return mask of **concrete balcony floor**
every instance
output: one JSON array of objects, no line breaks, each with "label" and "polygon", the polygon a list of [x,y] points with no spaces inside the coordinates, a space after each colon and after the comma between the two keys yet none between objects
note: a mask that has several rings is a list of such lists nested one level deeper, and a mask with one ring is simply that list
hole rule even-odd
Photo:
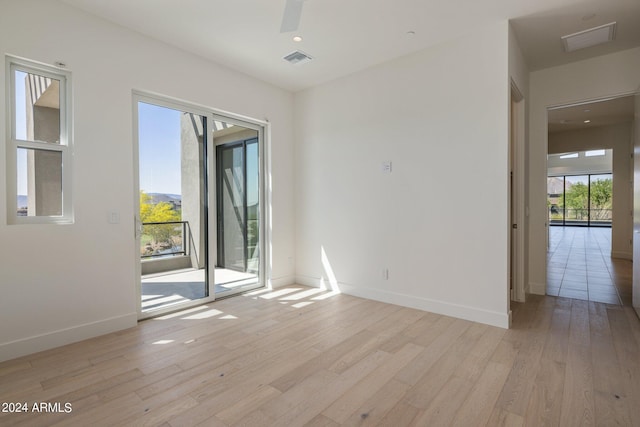
[{"label": "concrete balcony floor", "polygon": [[[205,297],[205,269],[185,269],[149,275],[142,277],[142,311],[144,312],[192,301]],[[216,268],[214,273],[215,283],[213,291],[217,297],[230,295],[241,292],[248,286],[256,284],[258,280],[257,274],[245,273],[223,268]]]}]

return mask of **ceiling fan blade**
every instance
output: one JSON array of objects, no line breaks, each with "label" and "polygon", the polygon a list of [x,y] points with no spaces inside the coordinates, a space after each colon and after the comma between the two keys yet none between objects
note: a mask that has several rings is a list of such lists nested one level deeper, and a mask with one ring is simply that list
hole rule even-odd
[{"label": "ceiling fan blade", "polygon": [[287,0],[286,3],[280,30],[281,33],[296,31],[298,28],[301,16],[303,4],[304,0]]}]

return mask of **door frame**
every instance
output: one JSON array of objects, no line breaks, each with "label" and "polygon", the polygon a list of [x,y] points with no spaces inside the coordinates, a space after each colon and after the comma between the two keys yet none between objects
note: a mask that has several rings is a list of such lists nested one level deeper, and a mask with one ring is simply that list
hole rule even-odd
[{"label": "door frame", "polygon": [[[271,234],[269,230],[271,205],[270,161],[269,122],[260,120],[188,102],[151,92],[139,90],[132,90],[132,111],[133,183],[134,187],[133,196],[134,215],[133,220],[133,240],[135,259],[134,273],[136,292],[136,307],[138,320],[155,317],[208,303],[215,301],[215,268],[217,256],[217,247],[216,176],[216,148],[214,144],[211,124],[216,120],[256,130],[258,134],[259,164],[259,201],[261,209],[260,232],[260,270],[256,287],[270,287],[269,279],[271,275],[271,255],[270,244]],[[205,206],[207,213],[207,276],[208,296],[181,304],[148,312],[142,312],[141,299],[142,295],[141,278],[141,259],[138,255],[140,244],[140,225],[139,215],[140,207],[139,148],[138,105],[139,101],[147,103],[199,115],[206,118],[208,125],[206,129],[206,194]]]},{"label": "door frame", "polygon": [[[636,220],[640,225],[639,214],[640,210],[636,211],[637,201],[640,197],[640,188],[635,171],[635,163],[638,158],[638,153],[634,151],[631,160],[631,172],[632,180],[631,189],[632,227],[631,231],[633,267],[632,280],[632,295],[637,294],[633,291],[633,287],[637,280],[639,292],[640,290],[640,267],[636,275],[635,265],[640,264],[640,249],[638,249],[638,254],[636,254],[636,236],[640,231],[636,231]],[[544,164],[543,168],[545,183],[544,199],[541,198],[541,191],[535,198],[536,201],[543,201],[540,206],[544,206],[545,218],[545,228],[546,244],[544,247],[544,253],[540,253],[540,259],[544,260],[543,264],[544,276],[544,285],[536,285],[536,294],[543,295],[547,295],[547,281],[549,241],[550,225],[548,219],[548,214],[547,203],[548,197],[546,180],[548,171],[547,158],[549,154],[549,142],[548,137],[545,137],[543,146],[544,148]],[[552,103],[545,106],[544,110],[545,136],[548,132],[549,125],[548,118],[549,111],[559,109],[570,107],[588,105],[594,103],[606,101],[629,96],[640,97],[640,92],[636,90],[617,93],[607,95],[601,95],[590,98],[583,98],[577,101]],[[634,134],[630,142],[630,148],[634,147]],[[634,132],[638,132],[637,126],[633,126]],[[635,113],[637,118],[639,113],[636,109]],[[636,186],[638,186],[638,192],[636,196]],[[638,309],[638,315],[640,318],[640,309]],[[640,138],[636,133],[635,138]]]},{"label": "door frame", "polygon": [[[525,229],[526,225],[525,214],[525,149],[526,133],[525,124],[526,120],[525,97],[512,79],[510,88],[509,129],[509,163],[508,168],[510,187],[508,197],[508,219],[508,237],[508,286],[509,300],[514,300],[520,302],[525,302],[526,295],[525,288],[525,260],[526,236]],[[511,289],[511,281],[513,281],[513,289]],[[517,228],[512,228],[515,223]]]}]

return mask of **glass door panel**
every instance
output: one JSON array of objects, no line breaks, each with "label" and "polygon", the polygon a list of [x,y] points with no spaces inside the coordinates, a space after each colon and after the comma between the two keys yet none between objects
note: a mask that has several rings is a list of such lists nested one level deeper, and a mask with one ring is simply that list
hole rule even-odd
[{"label": "glass door panel", "polygon": [[260,229],[261,214],[260,147],[256,131],[235,125],[231,130],[220,131],[218,138],[214,130],[214,141],[217,146],[217,228],[218,251],[217,255],[215,291],[217,296],[225,296],[241,292],[261,286]]},{"label": "glass door panel", "polygon": [[589,222],[589,177],[586,175],[565,176],[565,192],[564,196],[565,212],[565,225],[583,225],[587,226]]},{"label": "glass door panel", "polygon": [[590,175],[589,205],[590,211],[590,225],[595,226],[611,226],[612,220],[612,201],[613,189],[612,174],[603,174],[599,175]]},{"label": "glass door panel", "polygon": [[245,204],[245,179],[244,168],[245,162],[243,144],[233,146],[224,146],[219,149],[219,155],[220,191],[218,195],[219,199],[219,219],[220,223],[219,240],[218,265],[224,268],[239,271],[245,271],[246,267],[245,232],[246,227]]},{"label": "glass door panel", "polygon": [[260,255],[260,239],[259,241],[260,231],[259,176],[259,149],[257,139],[246,142],[247,200],[247,271],[257,275],[259,273]]},{"label": "glass door panel", "polygon": [[204,116],[145,102],[137,102],[139,181],[139,213],[138,238],[141,269],[141,317],[146,317],[185,306],[209,297],[209,277],[207,265],[207,203],[206,120]]},{"label": "glass door panel", "polygon": [[564,177],[548,177],[547,180],[548,213],[549,221],[550,225],[564,225]]}]

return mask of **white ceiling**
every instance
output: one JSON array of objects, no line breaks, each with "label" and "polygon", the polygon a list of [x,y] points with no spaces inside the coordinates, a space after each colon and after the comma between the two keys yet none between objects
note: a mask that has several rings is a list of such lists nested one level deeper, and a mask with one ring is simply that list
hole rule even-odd
[{"label": "white ceiling", "polygon": [[[624,123],[633,122],[635,109],[634,102],[634,96],[625,96],[616,98],[571,106],[549,110],[548,115],[548,129],[549,133],[561,132],[570,130],[587,129],[589,128]],[[584,124],[585,119],[590,121]]]},{"label": "white ceiling", "polygon": [[[599,0],[595,1],[551,0],[304,0],[299,32],[280,34],[280,26],[286,0],[61,0],[85,11],[275,85],[293,91],[310,87],[472,32],[477,28],[506,19],[513,19],[513,26],[529,66],[533,70],[628,48],[640,45],[640,0]],[[607,23],[613,20],[619,21],[617,41],[569,54],[563,54],[560,36]],[[315,58],[311,63],[294,66],[281,59],[295,50],[301,50]],[[294,34],[302,36],[304,41],[297,43],[291,40]],[[596,15],[584,21],[589,14]]]}]

